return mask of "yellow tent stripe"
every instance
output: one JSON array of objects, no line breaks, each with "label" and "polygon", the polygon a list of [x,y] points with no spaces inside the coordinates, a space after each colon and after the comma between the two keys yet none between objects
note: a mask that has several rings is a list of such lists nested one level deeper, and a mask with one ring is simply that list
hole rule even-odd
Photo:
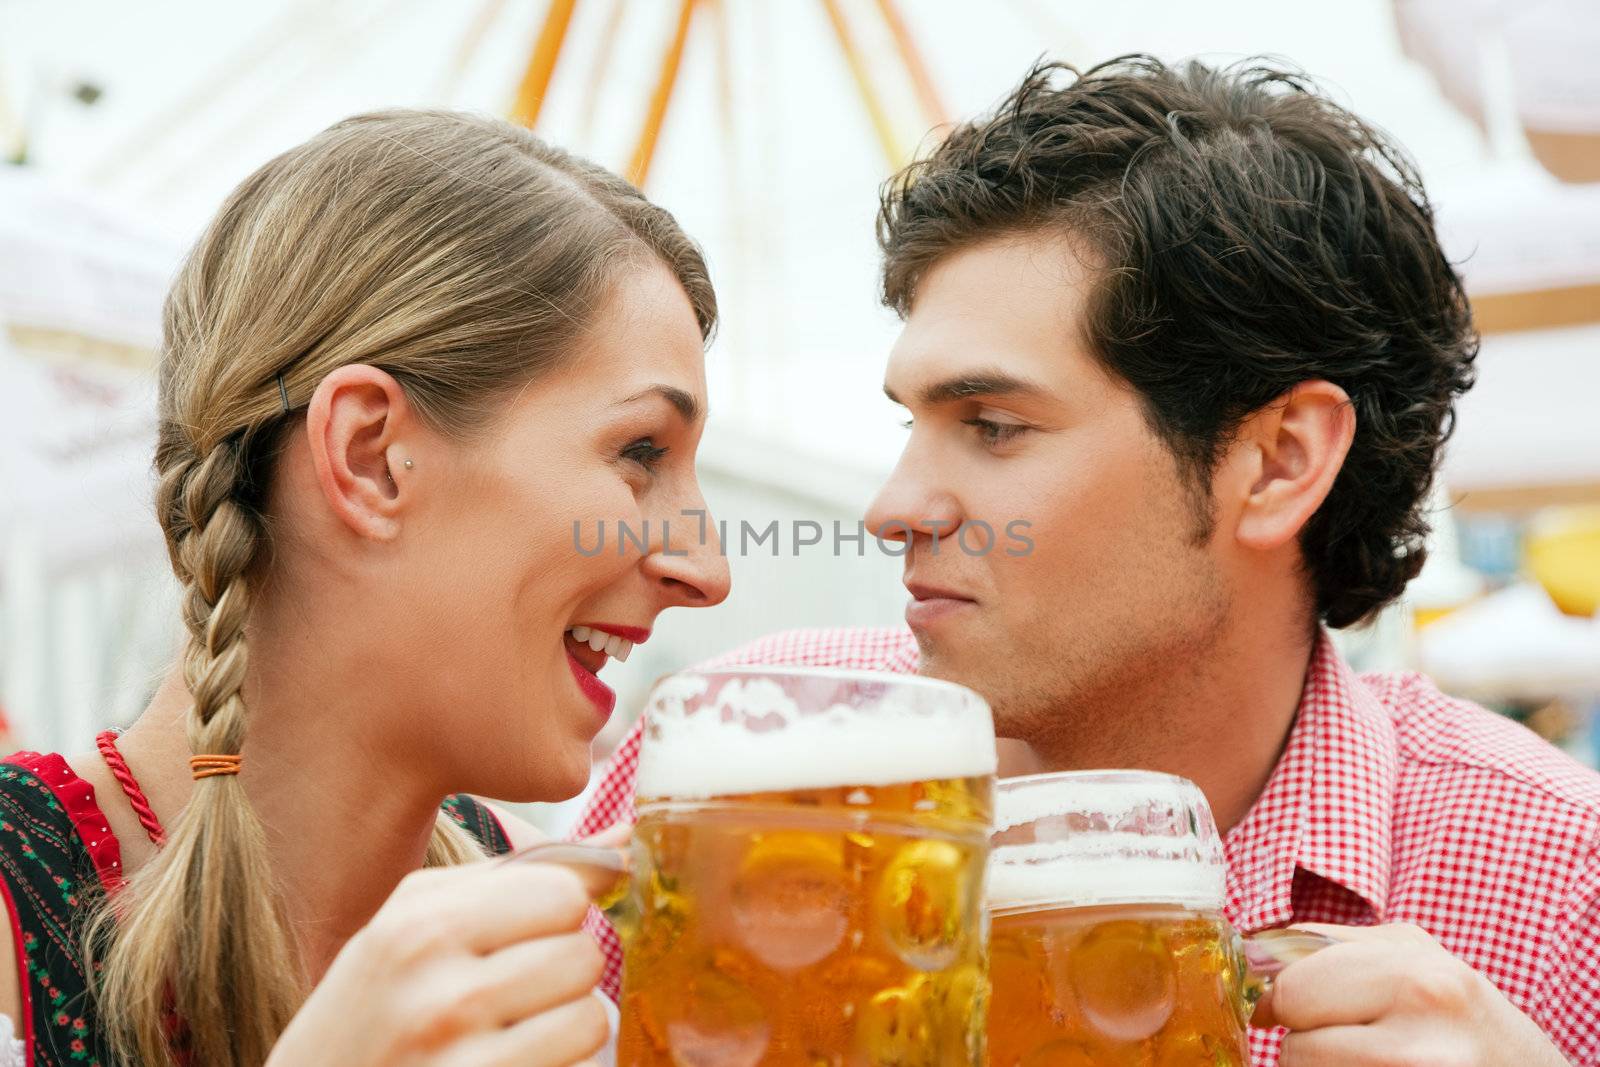
[{"label": "yellow tent stripe", "polygon": [[676,83],[697,0],[682,0],[675,29],[664,56],[643,126],[627,171],[628,179],[641,188],[647,180],[661,131]]},{"label": "yellow tent stripe", "polygon": [[898,169],[907,157],[900,145],[891,121],[871,81],[865,62],[850,33],[849,27],[836,0],[821,0],[885,157],[891,169]]},{"label": "yellow tent stripe", "polygon": [[530,128],[535,127],[563,46],[577,0],[550,0],[548,8],[527,67],[517,90],[510,117],[513,121]]},{"label": "yellow tent stripe", "polygon": [[935,127],[948,124],[949,113],[917,45],[899,10],[896,0],[877,0],[880,12],[892,36],[901,59],[909,75],[928,124]]}]

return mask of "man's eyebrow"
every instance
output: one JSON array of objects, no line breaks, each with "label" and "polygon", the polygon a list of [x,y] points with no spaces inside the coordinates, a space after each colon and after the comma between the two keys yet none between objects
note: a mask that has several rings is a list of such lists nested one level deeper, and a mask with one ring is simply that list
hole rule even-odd
[{"label": "man's eyebrow", "polygon": [[[918,391],[917,397],[921,404],[931,406],[947,403],[957,400],[991,396],[1046,397],[1050,391],[1041,384],[1008,372],[996,369],[982,369],[947,378],[922,387]],[[904,402],[885,383],[884,392],[892,402],[904,406]]]},{"label": "man's eyebrow", "polygon": [[692,424],[701,420],[703,413],[700,403],[692,394],[673,386],[658,384],[649,387],[618,402],[617,406],[633,403],[651,396],[659,396],[667,400],[685,421]]}]

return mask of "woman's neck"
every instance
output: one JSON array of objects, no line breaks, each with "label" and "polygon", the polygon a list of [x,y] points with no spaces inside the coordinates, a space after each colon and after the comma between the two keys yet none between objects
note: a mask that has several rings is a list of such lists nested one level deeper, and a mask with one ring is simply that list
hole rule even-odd
[{"label": "woman's neck", "polygon": [[[420,787],[414,774],[393,773],[380,752],[360,738],[361,708],[342,706],[336,686],[321,687],[308,680],[304,692],[291,692],[275,682],[271,699],[245,691],[249,718],[241,780],[266,834],[271,864],[310,977],[319,977],[348,938],[370,919],[401,878],[422,865],[442,795]],[[189,698],[180,667],[174,667],[136,723],[118,739],[118,746],[164,827],[173,827],[195,784],[189,774],[186,726]],[[121,799],[120,790],[97,755],[72,761],[76,770],[93,784],[123,848],[124,869],[134,875],[156,852]],[[252,647],[252,664],[265,668],[271,651]],[[305,678],[304,671],[271,676]]]}]

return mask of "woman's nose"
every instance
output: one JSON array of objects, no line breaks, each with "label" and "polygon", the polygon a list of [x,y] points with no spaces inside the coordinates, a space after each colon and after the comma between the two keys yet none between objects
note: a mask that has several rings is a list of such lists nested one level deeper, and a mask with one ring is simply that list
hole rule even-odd
[{"label": "woman's nose", "polygon": [[647,574],[659,585],[668,606],[709,607],[724,602],[730,591],[732,574],[718,537],[718,530],[701,504],[695,512],[688,513],[681,524],[676,521],[662,527],[663,536],[642,562]]}]

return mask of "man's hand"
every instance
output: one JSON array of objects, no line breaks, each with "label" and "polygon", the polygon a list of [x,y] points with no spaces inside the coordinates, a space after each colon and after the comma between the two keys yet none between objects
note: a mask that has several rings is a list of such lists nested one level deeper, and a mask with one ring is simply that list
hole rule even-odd
[{"label": "man's hand", "polygon": [[1537,1026],[1510,1003],[1487,979],[1453,956],[1424,930],[1407,924],[1363,928],[1299,923],[1295,928],[1322,933],[1340,942],[1286,968],[1278,977],[1269,996],[1258,1006],[1251,1024],[1260,1027],[1285,1026],[1291,1031],[1282,1044],[1280,1067],[1502,1067],[1569,1067],[1567,1061]]}]

